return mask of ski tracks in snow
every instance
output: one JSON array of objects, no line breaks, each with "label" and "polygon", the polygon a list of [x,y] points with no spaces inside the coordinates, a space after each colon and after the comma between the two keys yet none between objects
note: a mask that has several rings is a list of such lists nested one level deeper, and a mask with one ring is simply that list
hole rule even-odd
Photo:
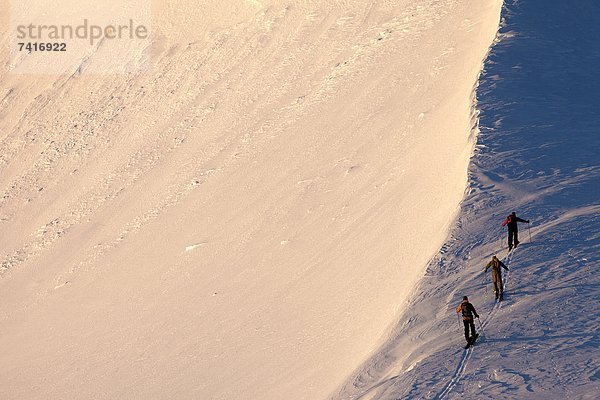
[{"label": "ski tracks in snow", "polygon": [[[471,346],[467,349],[465,349],[455,371],[450,380],[443,388],[439,394],[433,398],[436,400],[442,400],[447,398],[447,397],[461,380],[463,376],[474,349],[474,346]],[[482,327],[480,335],[482,339],[485,337],[485,329],[493,319],[498,310],[502,307],[503,301],[497,301],[492,308],[485,319],[481,324]],[[514,250],[511,251],[504,257],[502,261],[506,266],[510,268],[510,263]],[[510,272],[504,275],[503,280],[504,289],[506,289],[510,276]]]},{"label": "ski tracks in snow", "polygon": [[434,399],[439,400],[445,399],[446,397],[454,388],[459,382],[463,375],[474,348],[473,345],[467,349],[464,350],[462,357],[458,364],[457,368],[451,379],[445,386],[442,390]]}]

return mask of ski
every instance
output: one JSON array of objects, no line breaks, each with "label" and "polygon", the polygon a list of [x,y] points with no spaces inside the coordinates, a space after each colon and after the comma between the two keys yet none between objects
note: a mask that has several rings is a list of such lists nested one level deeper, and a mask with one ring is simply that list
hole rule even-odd
[{"label": "ski", "polygon": [[476,332],[475,336],[470,337],[469,341],[467,343],[464,348],[467,349],[473,346],[474,346],[476,341],[479,336],[478,332],[477,334]]}]

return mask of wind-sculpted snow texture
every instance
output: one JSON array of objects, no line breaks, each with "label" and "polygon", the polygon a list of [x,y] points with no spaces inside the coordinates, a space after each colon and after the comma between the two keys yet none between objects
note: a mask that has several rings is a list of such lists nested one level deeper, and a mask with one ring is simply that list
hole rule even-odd
[{"label": "wind-sculpted snow texture", "polygon": [[[597,269],[600,258],[600,168],[597,161],[600,150],[600,81],[597,77],[600,54],[598,43],[600,2],[530,1],[507,1],[503,10],[503,22],[496,45],[492,49],[477,91],[478,107],[481,111],[478,141],[470,169],[470,189],[463,203],[461,214],[449,240],[432,262],[413,299],[411,306],[388,343],[367,362],[341,391],[340,399],[597,399],[600,392],[600,338],[600,281]],[[462,326],[456,320],[454,309],[463,295],[468,295],[480,314],[485,331],[473,350],[463,350]],[[483,267],[493,253],[505,258],[512,271],[506,275],[506,300],[495,307],[489,276],[483,275]],[[508,256],[502,221],[511,210],[532,221],[530,239],[527,224],[520,224],[520,246]]]},{"label": "wind-sculpted snow texture", "polygon": [[[97,74],[106,41],[93,45],[88,56],[62,74],[21,75],[5,72],[29,56],[25,54],[9,62],[7,24],[0,24],[0,221],[0,399],[87,399],[316,400],[329,397],[386,339],[430,260],[443,244],[463,198],[474,140],[471,95],[499,22],[501,0],[345,0],[341,1],[273,0],[153,0],[151,42],[127,55],[146,67],[127,74]],[[106,3],[89,0],[91,14]],[[42,0],[60,13],[62,2]]]}]

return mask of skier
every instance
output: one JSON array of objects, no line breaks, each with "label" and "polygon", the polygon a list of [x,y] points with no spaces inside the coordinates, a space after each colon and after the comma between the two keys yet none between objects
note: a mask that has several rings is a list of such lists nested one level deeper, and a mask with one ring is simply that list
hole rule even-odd
[{"label": "skier", "polygon": [[[476,311],[473,305],[468,301],[468,297],[464,295],[462,303],[456,308],[456,313],[462,313],[462,317],[464,328],[465,338],[467,342],[465,349],[473,345],[475,341],[479,336],[476,331],[474,322],[474,318],[480,318]],[[469,330],[471,331],[471,335],[469,335]]]},{"label": "skier", "polygon": [[508,271],[509,271],[508,267],[500,260],[494,255],[491,260],[486,264],[485,269],[486,273],[490,267],[492,274],[492,279],[494,286],[495,299],[502,301],[503,299],[503,287],[501,267]]},{"label": "skier", "polygon": [[530,220],[524,220],[516,216],[516,212],[512,212],[506,219],[501,226],[508,226],[508,242],[509,252],[513,247],[513,238],[514,240],[514,247],[516,248],[519,243],[518,236],[518,222],[525,223],[530,223]]}]

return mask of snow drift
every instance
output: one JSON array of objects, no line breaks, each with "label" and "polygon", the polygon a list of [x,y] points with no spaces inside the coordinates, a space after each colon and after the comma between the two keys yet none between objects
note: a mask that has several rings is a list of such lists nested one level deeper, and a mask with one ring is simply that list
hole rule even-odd
[{"label": "snow drift", "polygon": [[[476,151],[470,166],[469,191],[462,204],[459,217],[446,243],[427,268],[427,273],[416,289],[406,313],[400,320],[390,337],[340,390],[339,399],[595,399],[600,391],[598,370],[600,321],[598,289],[600,280],[595,268],[600,259],[600,206],[599,202],[600,172],[598,157],[600,151],[597,65],[600,59],[597,43],[599,6],[597,2],[586,1],[570,4],[558,1],[515,1],[506,2],[503,12],[503,23],[480,80],[477,91],[478,107],[481,111]],[[481,317],[483,334],[473,351],[463,351],[464,337],[454,312],[463,295],[468,295]],[[512,271],[505,275],[506,290],[503,303],[495,304],[489,277],[483,273],[484,265],[494,253],[503,258]],[[512,211],[532,221],[530,233],[526,224],[520,226],[521,245],[509,256],[502,221]]]},{"label": "snow drift", "polygon": [[[87,74],[86,69],[102,58],[92,55],[76,69],[56,75],[20,75],[6,71],[1,75],[0,166],[1,308],[0,361],[4,367],[0,383],[0,398],[95,398],[324,399],[380,345],[406,305],[407,296],[444,239],[464,192],[473,144],[471,94],[499,20],[500,1],[299,2],[180,2],[156,3],[152,31],[153,52],[144,71],[119,75]],[[2,59],[6,61],[10,32],[3,31]]]}]

